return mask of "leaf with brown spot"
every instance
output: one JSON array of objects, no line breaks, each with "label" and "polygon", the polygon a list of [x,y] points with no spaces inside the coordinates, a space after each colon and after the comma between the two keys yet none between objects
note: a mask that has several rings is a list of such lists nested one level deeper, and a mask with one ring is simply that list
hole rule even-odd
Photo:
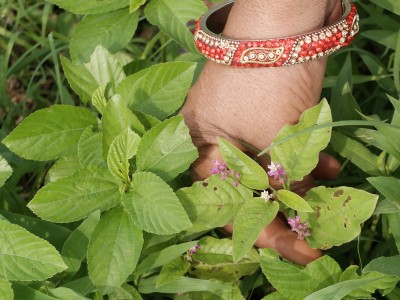
[{"label": "leaf with brown spot", "polygon": [[[348,187],[329,188],[321,186],[310,190],[306,195],[305,199],[312,208],[316,210],[316,213],[310,213],[300,212],[298,213],[302,220],[307,222],[311,231],[311,236],[306,239],[312,248],[319,248],[328,249],[334,246],[338,246],[351,241],[359,235],[361,230],[361,224],[365,222],[372,214],[375,208],[378,199],[377,195],[371,194],[364,191]],[[332,195],[336,195],[335,201],[332,201]]]}]

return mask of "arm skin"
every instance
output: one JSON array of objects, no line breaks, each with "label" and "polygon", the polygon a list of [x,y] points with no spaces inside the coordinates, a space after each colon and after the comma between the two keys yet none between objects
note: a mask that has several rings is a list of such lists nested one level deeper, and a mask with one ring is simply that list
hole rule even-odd
[{"label": "arm skin", "polygon": [[[181,111],[190,130],[194,143],[198,147],[200,156],[193,166],[193,174],[196,181],[209,177],[213,159],[222,160],[217,145],[216,136],[225,137],[243,151],[252,152],[237,141],[242,141],[262,150],[271,143],[281,127],[287,124],[296,124],[303,111],[317,104],[319,100],[326,66],[326,59],[287,67],[275,68],[242,68],[228,67],[211,62],[207,62],[199,78],[190,91],[186,102]],[[340,17],[341,5],[339,0],[237,0],[233,6],[224,30],[224,35],[240,39],[275,38],[305,33],[331,23]],[[284,257],[304,265],[321,256],[321,250],[312,249],[303,241],[297,239],[297,234],[291,231],[284,219],[278,217],[260,233],[256,246],[276,249]],[[334,179],[340,167],[337,161],[326,155],[321,155],[319,164],[313,174],[317,178]],[[293,183],[293,190],[302,195],[315,184],[311,175],[304,178],[303,182]],[[234,226],[226,225],[225,230],[232,232]],[[261,163],[265,169],[267,161]]]}]

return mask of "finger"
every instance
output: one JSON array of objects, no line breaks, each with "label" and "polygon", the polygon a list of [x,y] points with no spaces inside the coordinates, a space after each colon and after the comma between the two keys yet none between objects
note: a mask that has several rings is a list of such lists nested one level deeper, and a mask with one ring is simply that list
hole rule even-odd
[{"label": "finger", "polygon": [[[264,229],[260,233],[255,243],[256,246],[260,248],[271,248],[275,250],[283,257],[299,264],[305,265],[318,258],[322,255],[322,251],[318,249],[313,249],[307,244],[305,240],[299,240],[296,233],[290,230],[283,218],[278,216]],[[227,232],[232,234],[234,229],[232,224],[227,224],[224,228]]]},{"label": "finger", "polygon": [[319,179],[332,180],[336,179],[340,171],[341,166],[338,160],[337,160],[332,156],[326,153],[322,152],[321,152],[319,156],[319,161],[315,169],[312,171],[312,175],[313,175],[315,179]]},{"label": "finger", "polygon": [[[213,162],[216,160],[223,161],[223,159],[219,149],[218,145],[214,144],[208,144],[198,148],[199,153],[199,157],[192,165],[192,177],[194,181],[203,180],[211,175],[211,170],[213,166]],[[242,146],[237,143],[230,141],[230,142],[236,144],[234,145],[243,151],[244,150],[243,146]]]}]

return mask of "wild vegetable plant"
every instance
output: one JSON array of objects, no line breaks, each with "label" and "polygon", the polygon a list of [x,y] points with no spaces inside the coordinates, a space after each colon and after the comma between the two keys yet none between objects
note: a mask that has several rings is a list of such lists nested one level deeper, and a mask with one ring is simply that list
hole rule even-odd
[{"label": "wild vegetable plant", "polygon": [[[349,54],[337,54],[328,65],[324,94],[329,99],[304,112],[298,124],[285,126],[271,145],[259,154],[271,157],[269,172],[224,139],[218,139],[224,162],[215,162],[209,178],[201,182],[190,183],[189,167],[198,156],[183,117],[177,114],[202,64],[194,46],[189,24],[206,10],[202,0],[152,0],[94,1],[50,0],[47,4],[51,3],[83,18],[76,26],[69,42],[69,53],[60,57],[64,75],[81,102],[80,106],[58,104],[30,113],[2,142],[6,147],[0,160],[0,185],[4,185],[2,194],[0,264],[0,293],[6,299],[241,299],[355,299],[375,297],[394,299],[400,295],[398,286],[400,258],[399,204],[398,195],[400,148],[399,134],[400,96],[400,36],[398,30],[400,7],[395,1],[372,1],[378,5],[360,3],[366,29]],[[312,247],[327,250],[326,255],[304,267],[282,259],[273,250],[253,248],[258,232],[271,222],[279,211],[286,216],[292,229]],[[342,177],[333,182],[322,182],[303,197],[290,191],[291,183],[314,170],[321,150],[339,154],[343,159]],[[26,205],[20,201],[15,204],[7,190],[25,169],[14,168],[15,155],[25,164],[35,161],[48,170],[40,188]],[[231,238],[222,235],[216,228],[232,222],[236,230]],[[276,191],[269,184],[268,175],[282,182],[284,188]],[[370,75],[353,74],[352,59],[356,61],[355,69],[367,68]],[[374,47],[387,51],[381,58],[374,54]],[[374,104],[375,98],[384,102],[380,105]],[[370,85],[367,93],[361,88]]]}]

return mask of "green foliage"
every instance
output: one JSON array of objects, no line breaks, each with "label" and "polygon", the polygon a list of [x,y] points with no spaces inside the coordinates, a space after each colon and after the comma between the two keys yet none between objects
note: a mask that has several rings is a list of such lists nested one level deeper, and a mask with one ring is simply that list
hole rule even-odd
[{"label": "green foliage", "polygon": [[232,169],[240,173],[240,182],[246,186],[250,188],[257,189],[265,189],[269,187],[269,183],[267,174],[261,166],[246,155],[236,147],[232,145],[228,142],[222,138],[218,138],[218,142],[222,157],[230,169]]},{"label": "green foliage", "polygon": [[378,196],[363,191],[348,187],[327,188],[321,186],[309,190],[305,199],[314,211],[313,213],[298,212],[303,221],[307,221],[312,232],[312,236],[307,238],[310,245],[315,248],[327,249],[333,246],[338,246],[344,243],[349,242],[358,236],[361,230],[360,225],[371,216],[375,208],[378,198]]},{"label": "green foliage", "polygon": [[132,216],[135,223],[143,230],[152,233],[163,235],[178,233],[190,227],[191,223],[184,209],[173,191],[168,184],[155,174],[148,172],[136,172],[133,178],[130,191],[125,195],[122,202],[125,208]]},{"label": "green foliage", "polygon": [[145,13],[146,17],[152,24],[156,25],[183,47],[188,50],[195,53],[198,51],[195,46],[192,34],[187,27],[187,22],[191,20],[196,20],[206,11],[206,7],[202,1],[198,0],[186,0],[186,5],[181,5],[181,1],[177,0],[151,0],[149,4],[146,6]]},{"label": "green foliage", "polygon": [[[326,147],[329,142],[331,135],[331,129],[327,127],[321,129],[317,129],[307,133],[302,134],[283,143],[274,147],[271,152],[272,161],[280,162],[285,168],[290,180],[302,180],[305,175],[310,173],[317,164],[318,160],[318,153]],[[274,142],[275,143],[287,137],[310,127],[331,122],[332,120],[330,109],[326,100],[322,100],[319,105],[309,109],[303,113],[298,124],[293,126],[287,125],[283,127]]]},{"label": "green foliage", "polygon": [[122,285],[135,268],[140,255],[143,243],[143,237],[142,232],[134,223],[132,218],[121,206],[111,209],[102,216],[100,221],[96,226],[91,236],[87,254],[89,277],[103,295],[111,292]]},{"label": "green foliage", "polygon": [[49,278],[58,273],[66,269],[66,267],[60,255],[53,246],[46,241],[30,233],[20,226],[12,224],[4,220],[0,220],[0,238],[2,242],[0,250],[0,263],[2,267],[0,273],[0,277],[10,280],[24,281],[37,280],[43,280]]},{"label": "green foliage", "polygon": [[276,216],[279,210],[279,204],[274,201],[265,202],[264,199],[258,198],[251,198],[253,199],[248,199],[238,212],[234,221],[233,244],[233,256],[235,262],[243,258],[251,248],[262,230],[270,223],[271,223]]},{"label": "green foliage", "polygon": [[[28,117],[8,136],[2,141],[10,150],[27,159],[38,160],[51,160],[76,152],[76,144],[85,128],[96,123],[96,117],[89,111],[82,108],[63,105],[57,105],[49,108],[37,111]],[[72,114],[75,118],[70,118]]]},{"label": "green foliage", "polygon": [[[340,299],[399,298],[399,288],[394,288],[399,279],[400,220],[398,194],[400,158],[399,126],[400,122],[400,83],[399,4],[393,0],[358,1],[363,29],[353,46],[329,58],[323,93],[331,102],[323,101],[303,114],[298,125],[285,126],[269,148],[272,162],[279,162],[288,174],[280,191],[271,187],[265,171],[259,164],[221,137],[218,141],[222,156],[228,167],[241,174],[237,188],[233,178],[222,179],[217,174],[191,185],[188,170],[198,155],[182,116],[176,115],[201,68],[192,35],[193,23],[206,9],[203,1],[156,0],[90,1],[62,0],[28,1],[7,1],[1,6],[5,19],[0,35],[0,80],[5,84],[0,87],[0,136],[5,147],[0,147],[0,266],[0,294],[2,299],[219,299]],[[279,212],[282,217],[299,216],[312,232],[305,242],[316,248],[330,248],[328,254],[304,267],[282,260],[271,250],[257,250],[252,245],[260,232]],[[331,142],[326,150],[342,161],[340,177],[333,182],[319,181],[320,186],[301,196],[290,191],[293,180],[300,180],[317,166],[319,154]],[[235,229],[232,239],[223,237],[217,228],[233,222]],[[269,200],[258,197],[267,188]],[[190,52],[182,55],[182,47]]]}]

